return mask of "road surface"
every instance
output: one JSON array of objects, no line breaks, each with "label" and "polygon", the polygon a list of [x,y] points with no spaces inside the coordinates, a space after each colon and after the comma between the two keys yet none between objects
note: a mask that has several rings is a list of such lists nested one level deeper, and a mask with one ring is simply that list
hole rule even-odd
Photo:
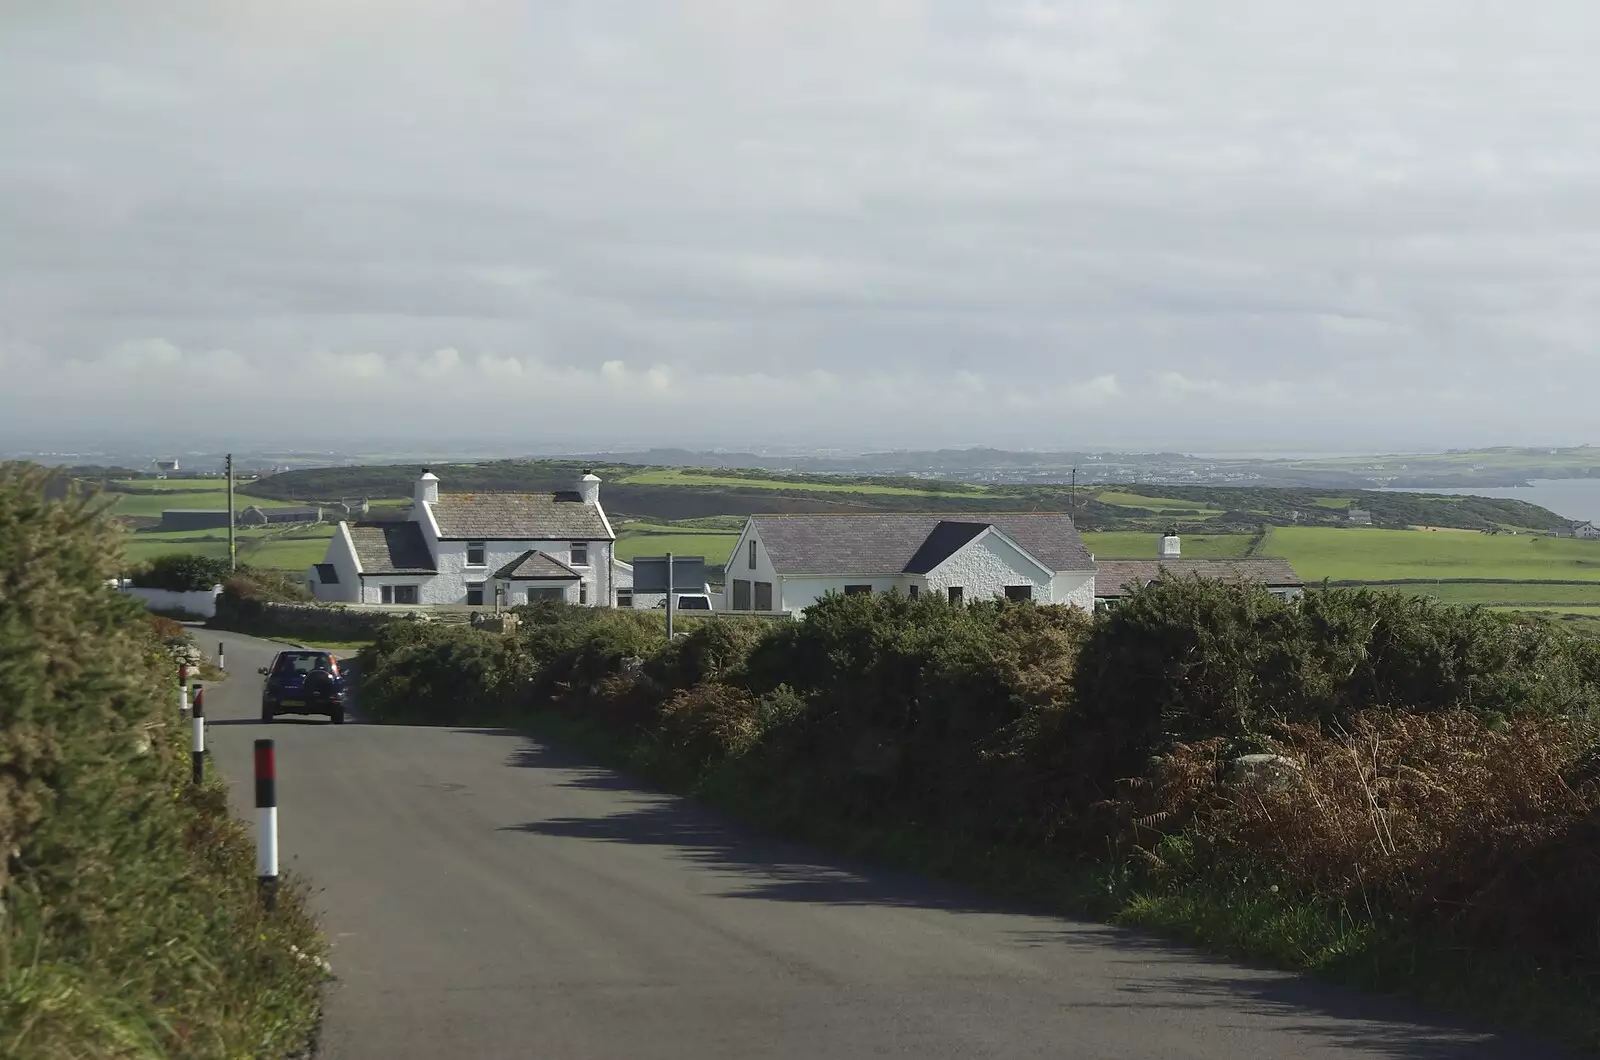
[{"label": "road surface", "polygon": [[1395,1003],[1355,995],[1283,974],[1239,967],[1106,927],[1012,910],[958,888],[860,865],[797,845],[758,838],[716,815],[553,749],[501,731],[326,724],[321,718],[259,723],[259,668],[280,645],[223,634],[233,679],[207,689],[210,749],[231,782],[240,816],[253,820],[250,757],[253,739],[270,734],[278,744],[281,864],[311,878],[332,946],[333,971],[319,1055],[330,1060],[592,1060],[911,1057],[1251,1060],[1409,1057],[1538,1060],[1566,1055],[1540,1046],[1458,1031]]}]

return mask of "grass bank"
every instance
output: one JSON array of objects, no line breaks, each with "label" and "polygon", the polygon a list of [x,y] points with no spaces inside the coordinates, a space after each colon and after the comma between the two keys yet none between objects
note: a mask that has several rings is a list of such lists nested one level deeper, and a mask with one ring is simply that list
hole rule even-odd
[{"label": "grass bank", "polygon": [[9,852],[0,868],[0,1055],[24,1059],[283,1057],[303,1052],[314,1032],[321,984],[323,944],[307,909],[305,888],[290,878],[271,913],[257,901],[253,842],[229,811],[225,786],[216,778],[201,787],[191,784],[188,732],[175,701],[172,641],[182,628],[152,617],[105,585],[120,564],[117,529],[78,502],[44,502],[46,479],[37,472],[0,466],[0,601],[0,849]]}]

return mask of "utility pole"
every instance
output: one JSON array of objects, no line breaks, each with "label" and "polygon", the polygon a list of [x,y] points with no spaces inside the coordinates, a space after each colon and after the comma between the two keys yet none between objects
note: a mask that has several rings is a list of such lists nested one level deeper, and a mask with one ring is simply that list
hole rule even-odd
[{"label": "utility pole", "polygon": [[1073,466],[1071,478],[1071,506],[1074,511],[1077,507],[1076,496],[1076,479],[1077,469]]},{"label": "utility pole", "polygon": [[226,457],[227,496],[228,516],[228,553],[230,572],[236,570],[235,521],[235,511],[233,465],[233,457],[230,452]]}]

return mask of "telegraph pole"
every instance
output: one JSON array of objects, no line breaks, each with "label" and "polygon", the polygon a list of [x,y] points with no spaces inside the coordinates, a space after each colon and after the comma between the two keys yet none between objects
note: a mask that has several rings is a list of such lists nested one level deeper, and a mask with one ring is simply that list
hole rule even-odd
[{"label": "telegraph pole", "polygon": [[236,570],[234,481],[233,474],[233,457],[230,452],[226,457],[227,497],[228,515],[228,553],[230,568],[230,572]]},{"label": "telegraph pole", "polygon": [[1071,506],[1074,511],[1077,507],[1076,498],[1076,479],[1077,469],[1073,466],[1071,480]]}]

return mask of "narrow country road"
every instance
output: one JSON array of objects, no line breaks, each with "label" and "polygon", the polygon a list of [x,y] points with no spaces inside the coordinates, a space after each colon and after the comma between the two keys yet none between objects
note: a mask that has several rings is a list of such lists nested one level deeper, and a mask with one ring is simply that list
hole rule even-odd
[{"label": "narrow country road", "polygon": [[1553,1058],[1567,1054],[1522,1042],[1455,1031],[1398,1004],[1354,995],[1290,976],[1220,962],[1102,926],[1017,912],[952,887],[844,861],[803,847],[754,837],[716,815],[507,732],[327,724],[319,718],[259,723],[259,668],[280,645],[223,634],[232,679],[207,689],[210,749],[229,777],[240,816],[251,821],[251,741],[267,734],[277,739],[282,864],[311,878],[332,944],[333,970],[319,1056],[333,1060],[593,1060],[906,1057],[1266,1060],[1280,1058]]}]

